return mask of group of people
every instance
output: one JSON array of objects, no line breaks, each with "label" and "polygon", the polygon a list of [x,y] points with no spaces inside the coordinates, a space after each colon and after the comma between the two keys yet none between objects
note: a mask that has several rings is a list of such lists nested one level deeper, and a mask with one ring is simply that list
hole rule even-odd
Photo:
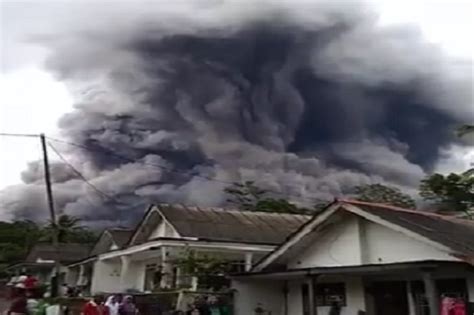
[{"label": "group of people", "polygon": [[135,304],[132,296],[128,295],[123,297],[120,295],[112,295],[107,298],[105,302],[101,296],[97,296],[92,299],[85,304],[82,311],[82,315],[138,315],[139,313],[138,309]]}]

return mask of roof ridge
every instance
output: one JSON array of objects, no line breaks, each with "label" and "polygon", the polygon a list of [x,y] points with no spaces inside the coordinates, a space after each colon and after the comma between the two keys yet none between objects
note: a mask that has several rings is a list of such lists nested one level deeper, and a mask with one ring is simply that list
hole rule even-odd
[{"label": "roof ridge", "polygon": [[211,206],[207,206],[189,205],[181,203],[167,204],[169,203],[158,203],[153,205],[159,208],[163,206],[174,207],[178,206],[187,210],[194,211],[211,211],[224,212],[245,213],[256,214],[279,215],[288,215],[304,217],[310,218],[313,215],[298,214],[292,213],[272,212],[262,211],[240,210],[236,208],[215,207]]},{"label": "roof ridge", "polygon": [[362,201],[349,199],[338,199],[338,201],[342,203],[346,203],[354,205],[361,205],[374,206],[390,210],[409,213],[421,215],[426,216],[436,217],[444,219],[450,219],[448,220],[456,219],[465,221],[467,220],[457,218],[453,216],[439,214],[430,212],[422,211],[411,209],[400,207],[388,204]]}]

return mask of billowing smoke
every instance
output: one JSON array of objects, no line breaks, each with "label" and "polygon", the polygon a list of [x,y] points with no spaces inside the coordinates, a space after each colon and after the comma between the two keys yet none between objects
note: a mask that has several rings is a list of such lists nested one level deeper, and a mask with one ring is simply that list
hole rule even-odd
[{"label": "billowing smoke", "polygon": [[[59,123],[63,139],[80,146],[57,142],[51,142],[96,187],[107,195],[101,195],[63,164],[52,167],[56,204],[62,211],[102,224],[137,217],[148,202],[176,202],[201,205],[221,205],[226,201],[222,190],[226,182],[250,180],[298,203],[310,204],[317,199],[329,199],[349,193],[355,185],[377,182],[398,186],[408,192],[414,192],[420,179],[435,166],[442,151],[457,141],[452,133],[456,126],[471,119],[473,114],[471,66],[445,57],[437,47],[425,42],[419,32],[411,27],[382,27],[377,22],[376,16],[361,3],[323,2],[308,3],[253,1],[207,1],[203,2],[140,6],[126,4],[77,10],[64,32],[56,30],[53,35],[32,38],[50,50],[47,66],[59,79],[67,83],[77,100],[74,110],[63,117]],[[41,174],[34,162],[23,175],[26,184],[8,188],[1,193],[2,208],[14,216],[35,218],[44,215],[44,198]]]}]

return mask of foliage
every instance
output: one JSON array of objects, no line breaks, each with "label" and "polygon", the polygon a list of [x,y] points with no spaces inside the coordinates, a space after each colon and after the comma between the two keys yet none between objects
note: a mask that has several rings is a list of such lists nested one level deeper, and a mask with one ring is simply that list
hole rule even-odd
[{"label": "foliage", "polygon": [[[27,254],[30,249],[39,241],[51,241],[52,233],[52,226],[49,222],[45,227],[29,220],[20,220],[11,222],[0,222],[0,265],[9,265],[13,263],[21,261]],[[81,226],[79,218],[63,215],[58,217],[59,237],[59,242],[70,243],[91,243],[95,241],[96,237],[93,232]]]},{"label": "foliage", "polygon": [[442,210],[447,210],[468,212],[474,208],[474,175],[472,171],[469,171],[459,174],[452,173],[446,176],[437,173],[423,179],[420,186],[420,195],[426,200],[435,202]]},{"label": "foliage", "polygon": [[225,188],[224,190],[229,196],[227,200],[228,202],[237,206],[239,210],[253,211],[272,212],[283,213],[302,214],[313,213],[314,210],[299,207],[285,199],[279,199],[267,197],[268,193],[269,192],[255,185],[254,181],[246,181],[243,183],[234,183],[229,187]]},{"label": "foliage", "polygon": [[230,261],[219,258],[221,257],[199,253],[199,254],[191,250],[186,250],[181,256],[175,260],[176,266],[186,275],[194,277],[198,277],[200,285],[213,290],[219,290],[224,283],[218,279],[221,279],[231,271],[232,265]]},{"label": "foliage", "polygon": [[267,192],[255,185],[253,181],[246,181],[243,183],[234,183],[230,186],[224,189],[225,193],[229,194],[228,202],[236,205],[239,209],[244,210],[254,210],[257,203],[262,200]]},{"label": "foliage", "polygon": [[[61,243],[90,243],[94,242],[96,238],[95,234],[88,230],[84,227],[80,225],[81,220],[78,218],[64,214],[57,217],[58,241]],[[50,221],[49,223],[43,230],[43,235],[42,240],[51,242],[54,230],[53,226]]]},{"label": "foliage", "polygon": [[355,199],[363,201],[388,204],[400,207],[412,209],[416,208],[416,204],[414,200],[408,195],[403,193],[398,189],[393,187],[386,186],[381,184],[369,184],[367,185],[359,186],[355,187],[355,191],[356,195]]}]

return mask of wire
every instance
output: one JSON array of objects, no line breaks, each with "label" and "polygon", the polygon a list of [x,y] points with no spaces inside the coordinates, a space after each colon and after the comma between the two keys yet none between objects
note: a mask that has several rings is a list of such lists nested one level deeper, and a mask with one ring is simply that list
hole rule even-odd
[{"label": "wire", "polygon": [[15,133],[0,133],[0,136],[18,137],[40,137],[40,135],[38,134],[31,134]]},{"label": "wire", "polygon": [[69,162],[67,160],[49,141],[48,145],[53,151],[64,163],[68,165],[70,169],[88,185],[96,192],[103,197],[112,201],[119,204],[124,204],[111,196],[102,191],[94,185],[78,170]]},{"label": "wire", "polygon": [[[226,181],[213,178],[208,176],[197,174],[190,174],[190,172],[185,172],[178,170],[159,164],[136,160],[116,153],[104,147],[100,147],[100,152],[97,148],[90,146],[79,144],[72,142],[54,138],[50,137],[45,137],[49,140],[56,142],[61,143],[80,148],[87,151],[92,151],[108,155],[133,163],[138,163],[152,167],[158,168],[164,170],[171,172],[180,174],[191,175],[194,177],[201,178],[208,181],[220,183],[229,186],[234,184],[234,182]],[[292,195],[288,194],[284,194],[279,191],[269,190],[265,190],[275,195],[281,196],[286,199],[286,197],[294,197],[294,200],[304,201],[314,203],[318,203],[322,200],[316,198],[312,198]]]}]

